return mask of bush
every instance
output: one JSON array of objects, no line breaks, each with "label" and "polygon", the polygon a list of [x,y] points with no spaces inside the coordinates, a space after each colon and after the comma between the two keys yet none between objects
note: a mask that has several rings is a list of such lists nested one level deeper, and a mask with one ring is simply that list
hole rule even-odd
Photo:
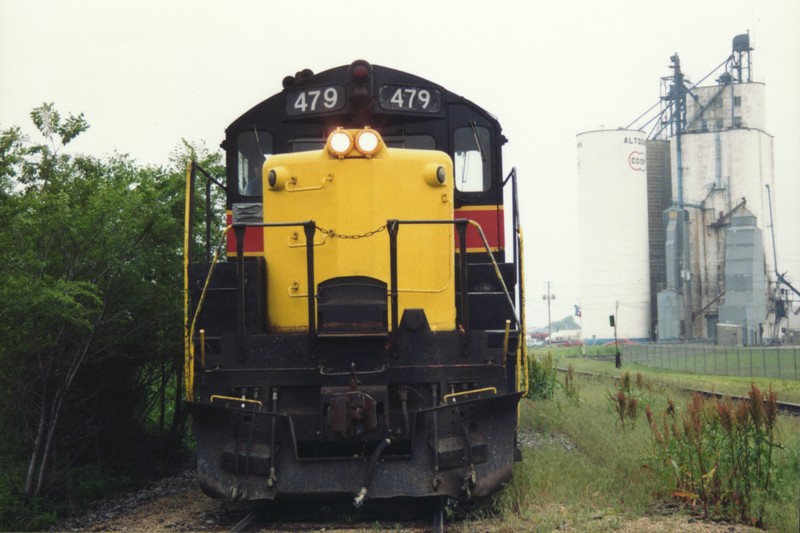
[{"label": "bush", "polygon": [[534,354],[530,358],[528,371],[529,377],[529,385],[528,398],[532,399],[545,400],[552,399],[555,393],[557,382],[557,368],[554,362],[552,354],[549,352],[542,358],[537,358]]},{"label": "bush", "polygon": [[57,513],[44,499],[35,497],[28,497],[18,491],[6,486],[0,486],[0,531],[45,531],[55,522]]}]

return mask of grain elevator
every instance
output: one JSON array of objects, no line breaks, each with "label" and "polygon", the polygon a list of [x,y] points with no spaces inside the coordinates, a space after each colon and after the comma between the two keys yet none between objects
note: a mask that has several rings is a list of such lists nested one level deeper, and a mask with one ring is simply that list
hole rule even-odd
[{"label": "grain elevator", "polygon": [[[677,341],[718,338],[718,330],[733,331],[742,344],[764,344],[780,337],[786,304],[781,303],[779,284],[786,281],[776,272],[774,242],[770,237],[774,205],[770,201],[776,190],[772,139],[765,122],[765,84],[752,81],[752,49],[748,33],[734,37],[730,57],[697,84],[691,84],[683,74],[678,54],[671,57],[671,75],[662,78],[659,104],[649,121],[644,115],[623,129],[578,134],[578,179],[580,212],[581,298],[583,309],[584,339],[609,338],[608,315],[621,305],[630,312],[618,315],[617,328],[626,328],[624,337],[640,340]],[[617,137],[636,140],[622,157],[615,152]],[[628,164],[614,168],[610,162],[627,157]],[[593,147],[608,138],[607,145],[598,152]],[[645,157],[641,164],[631,165],[640,154]],[[591,317],[593,308],[599,310],[598,317]],[[614,194],[603,194],[609,188]]]}]

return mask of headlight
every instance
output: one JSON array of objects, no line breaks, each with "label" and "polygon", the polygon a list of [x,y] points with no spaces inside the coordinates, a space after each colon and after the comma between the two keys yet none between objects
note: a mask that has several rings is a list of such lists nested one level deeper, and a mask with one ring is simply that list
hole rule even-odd
[{"label": "headlight", "polygon": [[378,133],[371,129],[365,128],[357,133],[356,139],[355,141],[357,150],[367,157],[371,157],[373,155],[380,149],[381,139]]},{"label": "headlight", "polygon": [[337,130],[331,133],[327,141],[328,150],[335,156],[342,158],[346,156],[351,150],[353,146],[353,138],[347,131],[337,128]]}]

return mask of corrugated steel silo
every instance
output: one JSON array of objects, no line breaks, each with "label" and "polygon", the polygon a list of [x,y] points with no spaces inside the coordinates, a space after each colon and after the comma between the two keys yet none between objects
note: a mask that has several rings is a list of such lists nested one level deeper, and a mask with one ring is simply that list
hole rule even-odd
[{"label": "corrugated steel silo", "polygon": [[663,212],[671,206],[672,199],[670,153],[670,141],[660,140],[649,139],[647,143],[647,181],[650,275],[650,294],[651,332],[655,332],[657,328],[658,316],[658,292],[666,287],[666,237],[663,220]]}]

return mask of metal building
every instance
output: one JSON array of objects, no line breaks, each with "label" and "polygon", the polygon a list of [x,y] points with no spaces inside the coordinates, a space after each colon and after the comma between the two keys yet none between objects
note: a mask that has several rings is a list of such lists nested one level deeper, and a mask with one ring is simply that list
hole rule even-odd
[{"label": "metal building", "polygon": [[[764,84],[745,81],[739,82],[729,76],[722,76],[716,86],[694,88],[686,106],[687,124],[682,136],[673,136],[671,143],[680,142],[680,177],[673,171],[672,187],[684,201],[675,204],[688,211],[690,252],[689,257],[690,293],[687,298],[691,303],[686,319],[689,325],[684,334],[686,338],[716,338],[716,323],[732,323],[732,315],[720,316],[720,308],[733,297],[728,284],[731,268],[740,268],[726,261],[726,242],[736,216],[746,212],[754,227],[766,232],[770,217],[768,193],[774,188],[773,137],[765,131],[764,112]],[[747,311],[749,326],[742,320],[735,321],[744,329],[752,328],[756,313],[762,315],[754,328],[769,336],[774,322],[766,313],[768,295],[766,289],[752,292],[751,310]],[[763,239],[759,238],[752,258],[763,277],[774,271],[772,250],[765,249]],[[742,339],[747,343],[762,342],[762,337],[751,336]],[[672,164],[678,166],[676,146],[672,151]]]},{"label": "metal building", "polygon": [[648,239],[649,243],[650,285],[650,311],[651,323],[650,327],[651,337],[655,341],[658,329],[658,292],[666,289],[666,242],[667,236],[665,231],[662,213],[672,205],[670,142],[666,140],[652,139],[646,142],[647,170]]}]

